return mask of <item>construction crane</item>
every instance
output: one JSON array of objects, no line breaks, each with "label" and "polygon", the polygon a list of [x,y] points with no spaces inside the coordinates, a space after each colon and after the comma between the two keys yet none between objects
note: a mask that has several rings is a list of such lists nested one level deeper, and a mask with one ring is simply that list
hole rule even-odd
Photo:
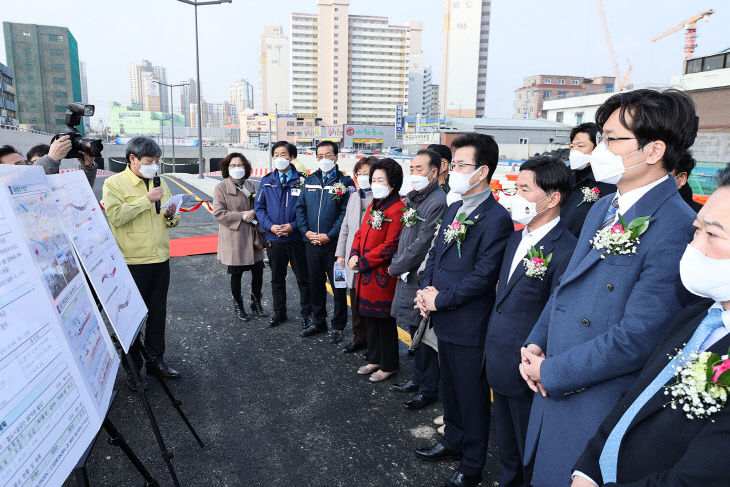
[{"label": "construction crane", "polygon": [[686,60],[691,58],[697,46],[696,39],[696,30],[697,24],[700,20],[709,21],[709,17],[716,12],[711,9],[698,14],[683,21],[678,25],[655,37],[651,40],[654,42],[671,34],[680,30],[685,29],[684,59]]},{"label": "construction crane", "polygon": [[608,47],[616,77],[616,81],[618,84],[619,91],[623,90],[629,83],[632,67],[629,60],[627,59],[629,66],[623,78],[622,77],[616,57],[608,27],[607,19],[602,4],[602,0],[597,0],[598,7]]}]

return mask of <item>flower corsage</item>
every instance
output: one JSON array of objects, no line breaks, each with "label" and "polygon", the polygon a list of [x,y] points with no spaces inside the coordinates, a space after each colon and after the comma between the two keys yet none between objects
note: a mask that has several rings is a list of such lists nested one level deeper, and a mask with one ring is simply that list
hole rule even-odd
[{"label": "flower corsage", "polygon": [[380,230],[382,226],[383,222],[391,222],[393,221],[384,217],[384,212],[381,210],[371,210],[370,214],[370,218],[367,222],[372,228],[376,230]]},{"label": "flower corsage", "polygon": [[639,237],[649,228],[649,216],[637,218],[628,223],[623,216],[619,214],[619,221],[616,225],[599,230],[590,242],[595,249],[601,251],[601,258],[605,259],[606,255],[622,255],[635,254],[640,241]]},{"label": "flower corsage", "polygon": [[461,258],[461,243],[465,240],[468,227],[474,224],[474,222],[470,220],[466,220],[466,213],[462,213],[457,216],[456,220],[445,229],[444,238],[445,243],[448,244],[453,241],[456,241],[459,258]]},{"label": "flower corsage", "polygon": [[345,194],[347,193],[347,189],[345,185],[340,182],[336,182],[338,183],[333,184],[330,192],[333,196],[332,195],[332,200],[338,201],[342,199]]},{"label": "flower corsage", "polygon": [[416,209],[408,207],[405,207],[400,210],[403,214],[404,213],[401,217],[400,221],[407,227],[411,227],[415,225],[419,221],[426,221],[418,215]]},{"label": "flower corsage", "polygon": [[552,252],[546,256],[543,253],[543,247],[542,245],[538,251],[533,245],[528,252],[526,258],[523,258],[523,264],[526,270],[526,276],[529,277],[542,280],[547,272],[547,269],[552,257]]},{"label": "flower corsage", "polygon": [[583,200],[576,206],[579,207],[585,203],[591,204],[597,201],[601,198],[600,189],[596,187],[592,188],[588,187],[583,187],[581,190],[583,194]]},{"label": "flower corsage", "polygon": [[683,411],[688,419],[705,419],[718,412],[726,403],[730,386],[730,360],[726,354],[722,358],[719,354],[708,352],[690,354],[688,361],[674,367],[676,382],[666,387],[664,392],[670,399],[669,406],[673,409],[679,409]]}]

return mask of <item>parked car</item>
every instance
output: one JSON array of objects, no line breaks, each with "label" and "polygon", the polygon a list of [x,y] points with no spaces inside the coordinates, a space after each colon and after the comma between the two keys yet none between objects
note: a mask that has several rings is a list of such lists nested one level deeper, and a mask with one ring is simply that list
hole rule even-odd
[{"label": "parked car", "polygon": [[372,150],[360,149],[362,150],[358,150],[357,154],[362,155],[372,155],[374,152]]},{"label": "parked car", "polygon": [[392,147],[388,147],[386,150],[387,153],[400,153],[402,152],[402,148],[397,146],[390,146]]}]

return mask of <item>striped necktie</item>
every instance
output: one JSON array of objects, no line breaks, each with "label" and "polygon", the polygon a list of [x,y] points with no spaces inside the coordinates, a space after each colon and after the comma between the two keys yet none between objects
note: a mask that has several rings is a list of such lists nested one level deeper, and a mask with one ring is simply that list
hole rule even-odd
[{"label": "striped necktie", "polygon": [[619,207],[618,200],[618,193],[612,200],[607,211],[605,218],[600,228],[602,230],[613,225],[614,220],[615,222],[617,212]]},{"label": "striped necktie", "polygon": [[659,373],[655,378],[634,401],[611,431],[605,443],[599,459],[599,463],[604,483],[617,482],[617,468],[619,448],[623,437],[631,423],[638,413],[655,394],[659,392],[666,383],[675,375],[677,367],[681,367],[689,360],[691,355],[700,351],[701,347],[714,330],[723,324],[721,308],[711,308],[686,345]]}]

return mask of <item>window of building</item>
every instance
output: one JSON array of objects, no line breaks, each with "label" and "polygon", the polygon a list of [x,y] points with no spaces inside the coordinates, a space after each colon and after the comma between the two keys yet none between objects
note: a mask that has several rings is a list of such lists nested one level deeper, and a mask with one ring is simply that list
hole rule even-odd
[{"label": "window of building", "polygon": [[296,134],[292,131],[288,131],[287,134],[287,136],[293,136]]},{"label": "window of building", "polygon": [[287,124],[287,126],[294,126],[294,122],[292,121],[288,121]]},{"label": "window of building", "polygon": [[712,70],[721,69],[724,67],[724,55],[718,55],[704,58],[703,71],[708,71]]},{"label": "window of building", "polygon": [[562,99],[566,98],[567,94],[568,93],[564,91],[560,91],[559,93],[558,91],[558,99]]},{"label": "window of building", "polygon": [[51,64],[51,69],[55,71],[64,71],[65,69],[65,65],[63,64]]},{"label": "window of building", "polygon": [[558,84],[559,85],[565,85],[566,83],[565,79],[559,79],[557,80]]},{"label": "window of building", "polygon": [[54,98],[67,98],[67,92],[57,91],[55,91],[54,94]]},{"label": "window of building", "polygon": [[55,77],[53,79],[53,83],[56,84],[64,84],[66,83],[66,79],[65,78]]},{"label": "window of building", "polygon": [[576,124],[579,125],[583,123],[583,118],[584,114],[583,112],[580,112],[576,113]]},{"label": "window of building", "polygon": [[30,32],[24,32],[21,34],[25,37],[29,37],[31,36]]},{"label": "window of building", "polygon": [[556,122],[561,123],[563,122],[564,112],[560,111],[559,111],[557,112],[556,113]]},{"label": "window of building", "polygon": [[579,85],[580,84],[580,80],[575,79],[571,81],[571,84],[575,86]]},{"label": "window of building", "polygon": [[295,125],[299,126],[303,126],[303,122],[299,121],[295,123],[297,124]]},{"label": "window of building", "polygon": [[64,55],[64,51],[60,49],[50,49],[50,55],[53,56],[62,56]]},{"label": "window of building", "polygon": [[546,84],[551,84],[552,82],[551,78],[547,77],[543,78],[543,83]]},{"label": "window of building", "polygon": [[606,83],[605,88],[605,92],[608,93],[612,93],[614,89],[614,84],[612,83]]},{"label": "window of building", "polygon": [[545,99],[546,98],[550,98],[550,91],[544,91],[543,95]]},{"label": "window of building", "polygon": [[56,118],[55,121],[56,125],[65,125],[65,121],[64,119],[60,119]]},{"label": "window of building", "polygon": [[27,90],[27,93],[30,95],[35,95],[35,90],[30,89],[32,90]]},{"label": "window of building", "polygon": [[700,72],[702,69],[702,58],[698,59],[695,59],[687,61],[686,65],[685,74],[688,74]]},{"label": "window of building", "polygon": [[520,138],[519,140],[519,144],[523,145],[527,145],[528,143],[528,138]]},{"label": "window of building", "polygon": [[66,110],[66,106],[64,105],[55,105],[54,109],[55,109],[56,112],[65,112]]},{"label": "window of building", "polygon": [[49,36],[48,34],[49,41],[55,42],[59,42],[63,41],[63,36],[61,35],[50,34]]},{"label": "window of building", "polygon": [[25,63],[27,67],[28,66],[33,66],[33,63],[29,61]]},{"label": "window of building", "polygon": [[34,79],[33,75],[27,75],[27,80],[29,81],[33,81]]},{"label": "window of building", "polygon": [[534,107],[530,107],[529,110],[530,113],[534,113]]}]

